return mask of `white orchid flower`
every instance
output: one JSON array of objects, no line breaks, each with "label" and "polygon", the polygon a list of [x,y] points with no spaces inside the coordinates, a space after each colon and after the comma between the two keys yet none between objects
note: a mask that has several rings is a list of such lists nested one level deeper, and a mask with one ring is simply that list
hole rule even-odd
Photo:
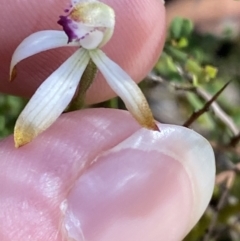
[{"label": "white orchid flower", "polygon": [[13,55],[10,68],[10,76],[15,75],[15,66],[22,60],[28,57],[43,51],[59,47],[68,46],[79,46],[79,49],[69,58],[41,84],[25,108],[20,115],[16,123],[14,133],[14,138],[16,147],[26,144],[50,126],[62,113],[71,101],[77,89],[80,80],[91,58],[101,72],[110,86],[116,94],[122,98],[127,108],[140,124],[148,129],[157,130],[157,128],[147,102],[139,87],[123,69],[105,55],[99,48],[108,42],[114,32],[115,16],[114,10],[107,5],[96,0],[76,0],[72,2],[70,9],[66,10],[68,16],[60,16],[59,24],[62,25],[64,31],[60,31],[50,30],[37,32],[24,39],[22,43],[18,46]]}]

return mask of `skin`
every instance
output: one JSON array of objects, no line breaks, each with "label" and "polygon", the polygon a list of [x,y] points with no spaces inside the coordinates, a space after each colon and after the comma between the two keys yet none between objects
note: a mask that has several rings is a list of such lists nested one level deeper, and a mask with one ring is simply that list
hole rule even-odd
[{"label": "skin", "polygon": [[[215,21],[220,21],[220,19],[224,17],[222,16],[229,17],[233,16],[237,18],[240,12],[239,5],[238,1],[234,1],[222,0],[220,4],[216,4],[215,0],[210,0],[206,1],[206,0],[201,1],[181,0],[176,1],[176,2],[169,4],[167,11],[168,12],[167,19],[167,23],[171,20],[177,15],[192,19],[195,23],[201,24],[201,22],[206,22],[204,23]],[[192,11],[193,7],[195,11]]]},{"label": "skin", "polygon": [[[75,48],[58,49],[39,54],[24,61],[18,65],[18,76],[13,83],[8,83],[9,75],[9,64],[14,51],[21,41],[32,33],[40,30],[51,29],[61,30],[61,26],[56,23],[60,15],[64,14],[63,10],[67,7],[68,1],[50,1],[21,1],[21,4],[12,0],[7,2],[3,6],[6,10],[2,9],[3,14],[1,21],[8,23],[11,19],[11,25],[10,29],[4,25],[0,30],[0,34],[5,37],[1,40],[0,55],[4,63],[1,67],[0,76],[0,85],[1,91],[13,94],[27,96],[31,96],[37,88],[41,82],[45,80],[62,62],[74,52]],[[115,9],[116,19],[116,25],[114,35],[107,45],[103,48],[104,52],[124,69],[132,78],[138,82],[144,78],[146,74],[157,60],[161,52],[163,46],[165,33],[165,13],[160,0],[146,1],[148,2],[141,1],[136,5],[134,1],[123,0],[119,1],[106,0],[102,2],[105,2]],[[96,103],[110,98],[115,95],[100,74],[87,94],[87,103]]]},{"label": "skin", "polygon": [[[204,171],[202,182],[198,175],[190,175],[193,170],[201,170],[200,166],[192,167],[189,163],[200,155],[193,147],[199,139],[188,141],[185,137],[195,135],[192,131],[183,128],[164,125],[160,125],[161,133],[152,132],[141,128],[126,111],[101,109],[91,109],[64,114],[50,128],[29,144],[19,149],[15,149],[12,135],[0,142],[0,241],[43,241],[81,240],[94,241],[133,241],[182,240],[199,218],[200,202],[199,193],[200,183],[205,185]],[[2,92],[27,96],[31,96],[39,84],[69,55],[72,50],[56,50],[43,53],[25,60],[18,65],[19,75],[13,83],[7,83],[9,63],[14,50],[23,38],[36,31],[44,29],[60,29],[55,23],[65,6],[65,1],[28,1],[2,0],[0,36],[4,36],[0,44],[1,67],[0,88]],[[165,31],[164,8],[160,0],[139,0],[137,4],[135,0],[105,0],[116,10],[117,22],[114,37],[104,49],[108,55],[130,74],[138,82],[151,69],[158,58],[163,46]],[[102,101],[114,95],[101,76],[99,76],[88,93],[88,104]]]}]

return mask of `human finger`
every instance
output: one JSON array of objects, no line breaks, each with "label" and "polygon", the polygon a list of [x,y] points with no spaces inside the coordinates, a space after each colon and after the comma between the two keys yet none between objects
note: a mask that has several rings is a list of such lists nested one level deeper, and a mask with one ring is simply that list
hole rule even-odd
[{"label": "human finger", "polygon": [[0,188],[0,236],[3,241],[25,241],[30,237],[35,240],[57,240],[120,241],[124,240],[155,241],[160,239],[169,240],[181,240],[199,219],[208,204],[213,190],[215,169],[213,152],[207,141],[195,132],[183,127],[168,125],[160,125],[161,132],[148,131],[139,127],[128,113],[124,111],[101,109],[92,109],[65,114],[60,117],[54,125],[29,144],[19,149],[14,149],[12,136],[1,142],[0,153],[1,157],[0,168],[0,179],[2,184]]},{"label": "human finger", "polygon": [[[8,83],[9,75],[9,67],[12,54],[21,41],[33,32],[46,29],[60,29],[56,22],[66,6],[66,1],[50,1],[46,0],[40,1],[17,1],[11,0],[1,6],[2,16],[0,32],[1,40],[0,54],[1,58],[0,63],[1,68],[0,75],[0,91],[12,94],[27,96],[31,96],[40,84],[75,50],[69,48],[53,50],[42,53],[21,62],[18,66],[18,76],[13,83]],[[102,1],[110,5],[116,12],[116,25],[114,35],[104,49],[105,52],[128,73],[138,83],[151,69],[158,58],[164,42],[165,20],[165,14],[162,2],[157,0],[151,1],[139,0],[137,5],[135,1],[123,0],[116,1],[112,0]],[[87,94],[86,98],[88,103],[94,103],[105,100],[115,95],[106,83],[103,77],[99,74]]]}]

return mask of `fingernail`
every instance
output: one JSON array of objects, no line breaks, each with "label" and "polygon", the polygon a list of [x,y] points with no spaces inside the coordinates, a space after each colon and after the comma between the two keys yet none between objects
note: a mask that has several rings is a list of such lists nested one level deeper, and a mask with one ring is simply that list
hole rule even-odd
[{"label": "fingernail", "polygon": [[63,228],[69,240],[84,241],[130,241],[134,240],[143,241],[167,240],[169,241],[182,240],[200,218],[209,203],[213,191],[215,176],[215,168],[214,155],[211,147],[205,139],[194,131],[183,127],[168,125],[161,125],[161,133],[141,129],[113,148],[103,153],[97,157],[86,171],[76,182],[66,200],[62,203],[63,223]]}]

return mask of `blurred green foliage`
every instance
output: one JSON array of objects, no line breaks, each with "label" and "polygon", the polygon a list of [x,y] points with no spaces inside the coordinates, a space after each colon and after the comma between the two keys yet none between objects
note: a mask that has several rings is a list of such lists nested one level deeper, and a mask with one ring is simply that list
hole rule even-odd
[{"label": "blurred green foliage", "polygon": [[167,40],[164,50],[164,52],[161,58],[156,67],[159,72],[169,79],[174,81],[184,81],[185,79],[183,75],[179,73],[178,66],[183,68],[186,73],[190,74],[193,80],[193,85],[196,86],[200,83],[208,82],[212,79],[216,78],[217,72],[217,68],[209,64],[204,64],[202,59],[199,58],[200,54],[195,51],[197,46],[193,46],[192,40],[193,32],[193,24],[190,20],[184,19],[178,17],[174,19],[174,20],[170,29],[168,33]]},{"label": "blurred green foliage", "polygon": [[26,99],[25,101],[24,99],[19,97],[2,94],[0,92],[0,139],[6,136],[11,134],[13,131],[14,125],[17,117],[20,113],[26,103]]},{"label": "blurred green foliage", "polygon": [[[219,102],[224,110],[231,116],[238,126],[240,123],[240,119],[239,106],[237,102],[239,100],[239,96],[237,92],[240,88],[239,81],[239,76],[238,65],[240,58],[240,42],[238,39],[232,40],[231,36],[220,38],[208,34],[200,35],[194,31],[193,23],[188,19],[175,18],[168,32],[167,40],[161,57],[155,68],[155,73],[173,84],[175,84],[184,90],[184,88],[188,88],[201,87],[211,94],[215,94],[227,81],[232,80],[235,91],[229,99],[235,99],[235,103],[232,101],[228,101],[226,94],[224,94],[219,98]],[[194,95],[190,92],[186,92],[187,101],[194,109],[198,108],[205,103],[205,100],[196,95]]]},{"label": "blurred green foliage", "polygon": [[[154,74],[159,78],[159,85],[170,87],[169,91],[175,93],[178,104],[182,102],[181,109],[185,109],[185,119],[188,119],[192,113],[204,107],[211,97],[217,93],[227,81],[232,80],[230,84],[217,100],[217,107],[212,111],[207,109],[206,113],[192,123],[194,127],[211,142],[215,150],[217,167],[217,179],[225,175],[225,182],[219,182],[216,186],[213,198],[205,214],[188,236],[183,240],[188,241],[204,240],[202,241],[240,241],[240,178],[238,174],[240,173],[240,164],[238,167],[240,152],[239,140],[240,114],[240,92],[239,75],[240,49],[240,43],[239,38],[233,39],[230,32],[225,31],[221,38],[207,34],[200,34],[195,32],[193,24],[190,20],[186,19],[176,18],[169,29],[164,50],[154,70]],[[185,93],[179,97],[177,94],[180,91]],[[230,185],[229,180],[233,180]],[[234,137],[237,141],[233,142]]]}]

